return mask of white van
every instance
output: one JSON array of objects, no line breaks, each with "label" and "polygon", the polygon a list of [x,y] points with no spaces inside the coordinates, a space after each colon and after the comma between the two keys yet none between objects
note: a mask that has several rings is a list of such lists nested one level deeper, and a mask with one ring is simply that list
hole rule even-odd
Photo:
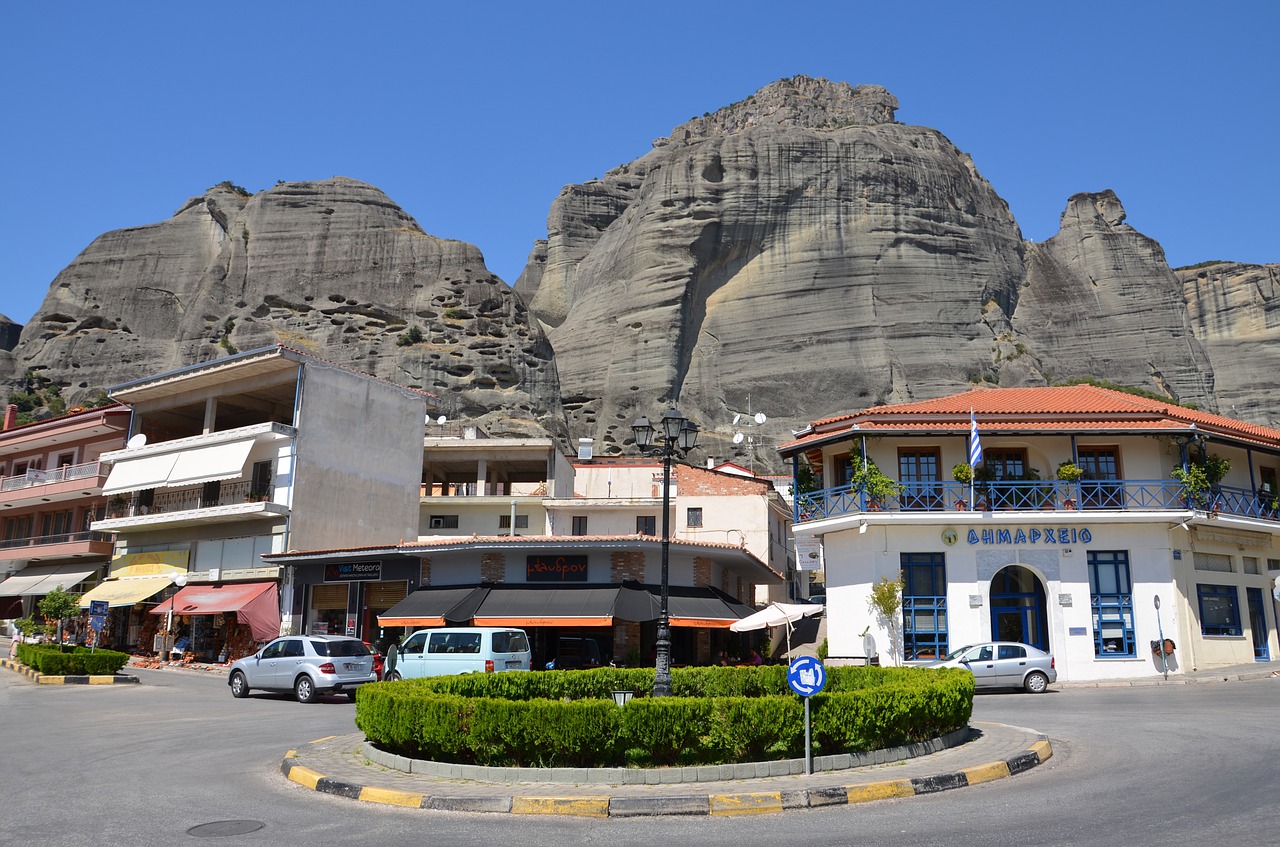
[{"label": "white van", "polygon": [[531,650],[526,633],[520,629],[495,627],[422,629],[409,635],[398,647],[394,668],[389,665],[386,679],[393,680],[477,672],[528,671],[531,666]]}]

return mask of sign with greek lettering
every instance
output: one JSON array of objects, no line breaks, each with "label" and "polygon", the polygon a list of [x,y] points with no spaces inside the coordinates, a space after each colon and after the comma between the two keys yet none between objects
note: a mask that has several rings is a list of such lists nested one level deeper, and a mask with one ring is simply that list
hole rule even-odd
[{"label": "sign with greek lettering", "polygon": [[584,555],[531,555],[527,557],[526,572],[526,581],[531,582],[556,581],[565,581],[586,582],[588,578],[588,557]]},{"label": "sign with greek lettering", "polygon": [[1092,534],[1088,528],[1067,527],[1032,527],[1030,528],[986,528],[982,529],[972,528],[968,530],[967,541],[969,545],[1062,545],[1089,544],[1092,540]]}]

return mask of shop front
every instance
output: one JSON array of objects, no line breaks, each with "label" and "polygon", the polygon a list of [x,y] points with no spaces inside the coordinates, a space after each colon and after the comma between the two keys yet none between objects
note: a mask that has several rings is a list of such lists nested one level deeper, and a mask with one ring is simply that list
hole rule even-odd
[{"label": "shop front", "polygon": [[97,636],[97,643],[104,647],[129,652],[137,651],[140,646],[151,649],[151,643],[141,641],[142,633],[153,621],[148,613],[166,592],[172,593],[179,579],[185,578],[188,566],[189,552],[185,550],[170,550],[117,556],[111,561],[108,578],[80,597],[80,608],[88,610],[92,601],[107,601],[109,611],[103,629]]},{"label": "shop front", "polygon": [[225,663],[254,653],[259,645],[278,636],[280,631],[279,592],[275,581],[253,581],[237,583],[192,584],[183,586],[170,598],[150,610],[155,623],[154,647],[156,652],[189,661]]}]

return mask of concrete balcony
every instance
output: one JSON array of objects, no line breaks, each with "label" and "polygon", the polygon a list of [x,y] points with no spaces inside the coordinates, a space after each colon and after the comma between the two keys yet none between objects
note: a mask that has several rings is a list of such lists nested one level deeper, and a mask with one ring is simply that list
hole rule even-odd
[{"label": "concrete balcony", "polygon": [[275,489],[257,490],[247,481],[220,484],[216,489],[203,485],[180,488],[155,490],[148,496],[148,492],[138,492],[128,496],[113,497],[108,503],[105,519],[92,523],[92,529],[99,531],[115,531],[143,527],[150,528],[188,524],[192,525],[238,521],[249,519],[275,519],[287,516],[289,511],[286,506],[272,501]]},{"label": "concrete balcony", "polygon": [[114,546],[113,538],[108,534],[94,530],[54,535],[0,540],[0,561],[21,560],[34,561],[86,557],[106,557],[112,554]]},{"label": "concrete balcony", "polygon": [[16,507],[77,500],[96,496],[100,491],[107,475],[106,467],[97,462],[93,462],[47,470],[30,469],[24,474],[0,480],[0,507]]}]

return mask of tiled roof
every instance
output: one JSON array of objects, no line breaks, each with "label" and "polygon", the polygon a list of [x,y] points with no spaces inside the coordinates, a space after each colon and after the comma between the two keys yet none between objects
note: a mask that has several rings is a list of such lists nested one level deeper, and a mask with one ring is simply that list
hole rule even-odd
[{"label": "tiled roof", "polygon": [[1174,403],[1085,384],[1069,386],[1017,388],[979,388],[944,397],[916,402],[875,406],[856,413],[814,421],[804,435],[778,448],[786,453],[856,427],[857,431],[967,433],[971,410],[981,431],[1053,432],[1142,430],[1184,432],[1194,427],[1201,432],[1235,438],[1264,446],[1280,448],[1280,430],[1180,406]]}]

